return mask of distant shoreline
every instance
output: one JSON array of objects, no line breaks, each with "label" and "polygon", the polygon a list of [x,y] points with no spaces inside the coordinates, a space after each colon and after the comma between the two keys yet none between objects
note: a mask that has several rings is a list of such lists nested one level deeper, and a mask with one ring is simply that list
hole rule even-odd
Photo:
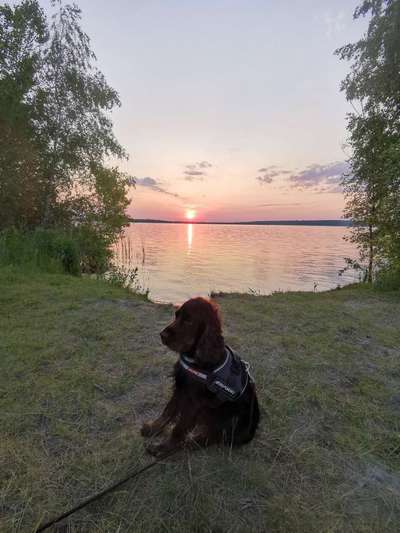
[{"label": "distant shoreline", "polygon": [[289,226],[314,226],[337,227],[349,227],[352,225],[350,220],[288,220],[266,221],[258,221],[218,222],[196,221],[174,221],[151,219],[130,219],[130,223],[140,223],[163,224],[189,224],[204,225],[208,224],[213,225],[259,225],[282,226],[282,225]]}]

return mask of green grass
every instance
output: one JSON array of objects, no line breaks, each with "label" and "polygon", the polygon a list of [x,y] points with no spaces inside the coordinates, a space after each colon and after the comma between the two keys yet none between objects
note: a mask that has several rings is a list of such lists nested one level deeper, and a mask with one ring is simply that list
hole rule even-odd
[{"label": "green grass", "polygon": [[[69,519],[67,531],[76,532],[229,532],[372,532],[398,531],[400,513],[400,292],[379,292],[367,288],[353,287],[325,293],[279,293],[270,297],[238,295],[218,296],[225,320],[225,337],[252,365],[262,409],[262,422],[254,442],[240,449],[210,449],[191,453],[183,452]],[[158,332],[171,317],[172,307],[157,305],[103,282],[57,274],[21,274],[10,268],[0,270],[0,531],[31,531],[39,521],[61,512],[126,473],[127,469],[147,462],[139,432],[142,421],[155,415],[168,397],[170,385],[168,377],[174,357],[159,344]]]}]

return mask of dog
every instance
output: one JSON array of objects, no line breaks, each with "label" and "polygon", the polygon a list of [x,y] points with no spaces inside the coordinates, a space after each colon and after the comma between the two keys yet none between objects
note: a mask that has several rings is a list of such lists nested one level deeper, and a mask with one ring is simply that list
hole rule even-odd
[{"label": "dog", "polygon": [[260,418],[259,408],[254,381],[249,372],[248,366],[224,341],[219,310],[216,304],[205,298],[198,297],[188,300],[175,313],[175,320],[160,333],[162,343],[170,349],[180,355],[173,368],[174,387],[173,393],[162,413],[155,421],[143,423],[141,432],[144,437],[159,436],[168,425],[174,424],[169,436],[160,443],[147,446],[147,451],[153,455],[160,456],[180,447],[206,447],[214,444],[239,445],[250,442],[255,434]]}]

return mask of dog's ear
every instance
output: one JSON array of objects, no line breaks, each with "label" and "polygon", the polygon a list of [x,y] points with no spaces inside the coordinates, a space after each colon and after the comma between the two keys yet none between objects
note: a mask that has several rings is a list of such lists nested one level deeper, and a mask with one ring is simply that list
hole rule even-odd
[{"label": "dog's ear", "polygon": [[222,330],[221,321],[218,308],[215,304],[209,302],[209,308],[205,322],[202,326],[202,331],[195,350],[195,358],[201,365],[209,365],[218,364],[225,353],[224,340],[222,334]]}]

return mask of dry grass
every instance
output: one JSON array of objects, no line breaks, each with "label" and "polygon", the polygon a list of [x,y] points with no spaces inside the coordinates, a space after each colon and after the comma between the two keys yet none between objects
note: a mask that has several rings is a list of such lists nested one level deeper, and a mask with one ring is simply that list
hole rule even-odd
[{"label": "dry grass", "polygon": [[[190,454],[183,453],[69,519],[65,531],[78,532],[175,532],[289,532],[398,531],[400,513],[400,294],[350,288],[321,294],[299,293],[276,294],[269,298],[229,294],[218,298],[224,315],[227,340],[251,362],[258,386],[263,418],[257,437],[251,444],[239,450],[212,449]],[[139,430],[142,420],[155,414],[169,394],[168,372],[174,359],[159,343],[158,331],[171,316],[172,308],[154,304],[102,283],[59,275],[23,275],[0,269],[0,532],[31,531],[40,520],[58,513],[122,475],[131,467],[147,462]]]}]

